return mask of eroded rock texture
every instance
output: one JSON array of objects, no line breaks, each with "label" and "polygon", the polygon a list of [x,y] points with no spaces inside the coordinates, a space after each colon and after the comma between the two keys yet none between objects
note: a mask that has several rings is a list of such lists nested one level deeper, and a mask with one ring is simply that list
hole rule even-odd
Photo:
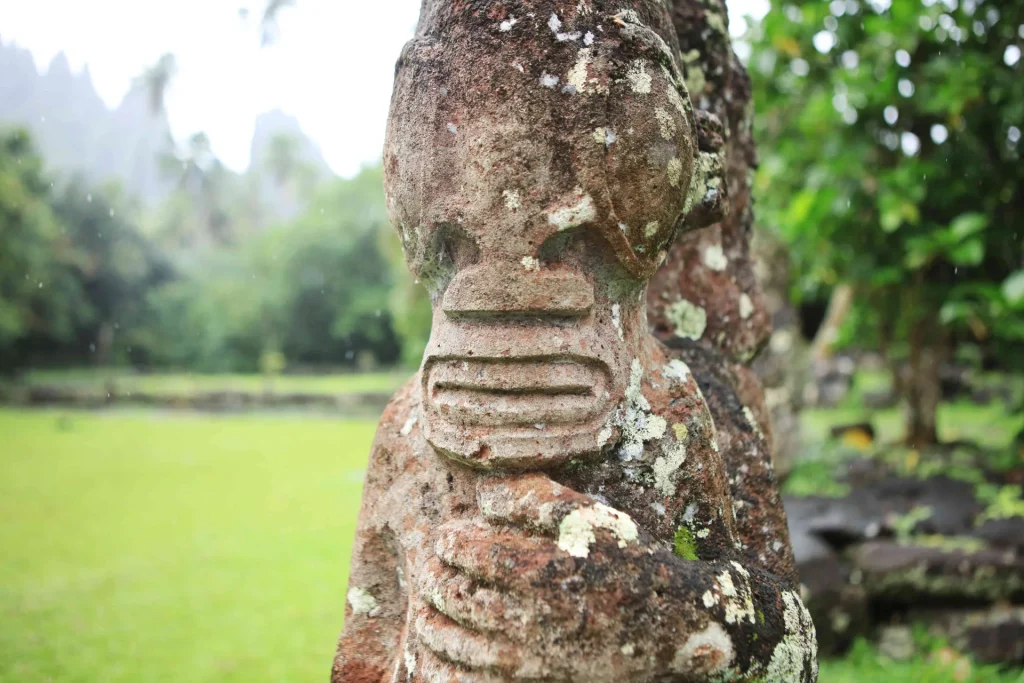
[{"label": "eroded rock texture", "polygon": [[724,361],[719,348],[692,343],[669,349],[647,331],[647,284],[681,234],[724,216],[727,132],[711,107],[694,110],[680,63],[678,28],[690,20],[658,0],[615,2],[425,0],[416,34],[399,60],[384,159],[388,207],[411,269],[431,292],[435,320],[420,372],[392,399],[380,423],[367,474],[347,597],[346,622],[333,669],[333,681],[814,681],[817,669],[814,627],[799,595],[785,521],[771,475],[768,429],[756,379],[745,366]]}]

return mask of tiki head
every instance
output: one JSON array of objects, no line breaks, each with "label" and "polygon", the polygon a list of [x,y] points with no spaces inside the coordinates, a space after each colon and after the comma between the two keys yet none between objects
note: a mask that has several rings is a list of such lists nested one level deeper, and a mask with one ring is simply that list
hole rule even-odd
[{"label": "tiki head", "polygon": [[661,0],[622,2],[535,1],[449,4],[421,18],[416,38],[407,45],[398,65],[384,157],[388,209],[413,274],[430,290],[434,311],[432,334],[422,361],[422,422],[427,439],[440,452],[476,466],[495,468],[539,467],[601,450],[609,415],[624,395],[634,358],[644,363],[653,349],[645,315],[645,287],[678,231],[720,204],[717,156],[700,151],[698,123],[677,65],[673,31]]}]

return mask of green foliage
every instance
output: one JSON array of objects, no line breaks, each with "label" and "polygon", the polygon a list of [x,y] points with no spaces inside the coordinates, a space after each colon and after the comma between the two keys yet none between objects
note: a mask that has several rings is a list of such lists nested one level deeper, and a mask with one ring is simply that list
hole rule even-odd
[{"label": "green foliage", "polygon": [[915,631],[916,654],[908,661],[894,661],[864,639],[857,640],[851,650],[843,659],[821,661],[819,680],[825,683],[862,683],[867,680],[879,683],[947,683],[951,681],[969,681],[973,683],[1020,683],[1020,673],[1012,670],[1003,670],[994,665],[980,665],[953,649],[940,637],[930,634],[924,627],[917,627]]},{"label": "green foliage", "polygon": [[979,522],[1017,517],[1024,517],[1024,496],[1021,485],[1010,485],[998,486],[991,484],[983,484],[978,486],[976,490],[979,499],[986,504],[986,508],[980,517]]},{"label": "green foliage", "polygon": [[86,296],[82,286],[70,275],[79,259],[79,254],[51,205],[51,182],[43,171],[43,163],[26,131],[0,132],[0,269],[0,369],[11,364],[16,353],[15,342],[32,338],[46,337],[65,342],[72,337]]},{"label": "green foliage", "polygon": [[861,325],[860,338],[883,326],[896,343],[921,324],[942,323],[945,333],[928,332],[931,344],[951,333],[986,341],[1007,363],[1020,360],[1011,348],[1024,340],[1024,278],[1021,221],[1024,216],[1024,166],[1021,162],[1021,128],[1024,117],[1024,61],[1012,59],[1021,44],[1018,27],[1024,23],[1024,4],[988,1],[952,3],[875,1],[852,3],[797,0],[774,3],[763,22],[752,31],[750,67],[757,107],[756,131],[763,160],[754,183],[762,222],[779,228],[794,258],[798,294],[820,296],[840,281],[855,285],[863,312],[851,319]]}]

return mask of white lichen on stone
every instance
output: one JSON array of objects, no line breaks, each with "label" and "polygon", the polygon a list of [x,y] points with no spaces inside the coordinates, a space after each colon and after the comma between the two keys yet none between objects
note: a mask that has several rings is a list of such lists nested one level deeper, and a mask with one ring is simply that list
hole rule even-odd
[{"label": "white lichen on stone", "polygon": [[592,45],[594,41],[594,34],[588,30],[584,36],[584,45],[588,46]]},{"label": "white lichen on stone", "polygon": [[750,408],[748,406],[744,406],[742,411],[748,423],[752,429],[760,438],[764,438],[764,435],[759,424]]},{"label": "white lichen on stone", "polygon": [[502,21],[499,25],[499,31],[504,32],[509,32],[515,26],[518,21],[514,16],[510,16],[509,19]]},{"label": "white lichen on stone", "polygon": [[526,271],[531,271],[535,272],[540,270],[541,267],[539,259],[529,256],[524,256],[521,260],[522,265]]},{"label": "white lichen on stone", "polygon": [[692,117],[692,108],[688,97],[684,100],[684,96],[680,94],[680,88],[677,84],[677,80],[674,74],[667,69],[662,65],[662,71],[665,76],[668,83],[666,87],[666,95],[669,102],[682,118],[687,126],[686,122]]},{"label": "white lichen on stone", "polygon": [[518,190],[513,189],[511,190],[504,190],[502,194],[506,208],[513,211],[519,209],[521,205],[521,196]]},{"label": "white lichen on stone", "polygon": [[379,611],[379,606],[377,600],[367,591],[359,587],[353,587],[348,591],[347,600],[355,615],[365,614],[370,617],[376,616]]},{"label": "white lichen on stone", "polygon": [[671,141],[675,138],[677,130],[676,122],[674,118],[669,112],[660,107],[655,109],[655,116],[658,123],[661,136],[667,141]]},{"label": "white lichen on stone", "polygon": [[595,204],[592,197],[588,194],[583,196],[578,202],[570,206],[551,210],[547,215],[549,224],[555,226],[557,230],[561,231],[577,227],[595,219],[597,215]]},{"label": "white lichen on stone", "polygon": [[725,621],[729,624],[738,624],[744,622],[755,623],[756,619],[749,578],[749,574],[743,566],[733,560],[731,565],[738,575],[738,580],[734,580],[732,573],[727,570],[716,576],[725,611]]},{"label": "white lichen on stone", "polygon": [[558,76],[546,73],[543,73],[539,80],[540,84],[544,87],[548,88],[553,89],[557,86],[560,80]]},{"label": "white lichen on stone", "polygon": [[660,221],[651,221],[645,225],[644,229],[644,233],[645,237],[649,238],[653,237],[657,233],[660,228]]},{"label": "white lichen on stone", "polygon": [[457,134],[458,130],[458,129],[457,125],[453,122],[448,122],[446,127],[449,132],[453,134]]},{"label": "white lichen on stone", "polygon": [[704,264],[711,270],[720,272],[725,270],[728,265],[728,260],[721,245],[719,244],[713,244],[705,249],[702,255]]},{"label": "white lichen on stone", "polygon": [[642,384],[643,368],[638,359],[633,359],[631,366],[630,380],[626,389],[623,402],[610,416],[608,422],[598,435],[598,445],[602,446],[610,440],[614,428],[618,427],[620,431],[622,456],[626,461],[642,457],[645,442],[662,438],[667,430],[667,422],[663,417],[652,414],[650,404],[642,392]]},{"label": "white lichen on stone", "polygon": [[686,446],[682,443],[676,443],[671,447],[666,455],[658,457],[652,465],[656,488],[666,496],[674,495],[678,486],[675,482],[675,476],[686,460]]},{"label": "white lichen on stone", "polygon": [[558,548],[575,557],[588,557],[590,550],[590,546],[596,541],[595,528],[607,529],[618,539],[618,547],[625,547],[630,542],[636,541],[638,537],[638,529],[634,521],[626,514],[600,503],[595,503],[593,506],[577,509],[565,517],[559,526]]},{"label": "white lichen on stone", "polygon": [[798,595],[791,591],[782,591],[784,607],[783,617],[787,633],[776,646],[763,678],[766,683],[786,683],[803,679],[805,671],[810,668],[813,680],[817,678],[817,646],[815,629],[809,613]]},{"label": "white lichen on stone", "polygon": [[707,325],[707,315],[704,309],[685,299],[680,299],[666,308],[666,318],[673,324],[676,336],[697,340],[703,336]]},{"label": "white lichen on stone", "polygon": [[635,647],[633,643],[626,643],[620,648],[620,652],[625,656],[633,656],[635,651]]},{"label": "white lichen on stone", "polygon": [[673,359],[663,368],[663,376],[667,378],[676,380],[680,383],[686,383],[691,375],[691,371],[686,363],[679,359]]},{"label": "white lichen on stone", "polygon": [[403,654],[403,658],[405,665],[407,677],[407,680],[412,680],[416,669],[416,661],[415,654],[411,651],[409,641],[407,641]]},{"label": "white lichen on stone", "polygon": [[566,80],[567,84],[571,85],[576,93],[583,94],[594,92],[604,93],[607,89],[601,86],[597,78],[589,78],[589,71],[593,55],[593,48],[587,47],[580,49],[577,54],[577,60],[566,76]]},{"label": "white lichen on stone", "polygon": [[626,74],[626,78],[633,92],[639,94],[647,94],[651,93],[652,79],[651,75],[646,72],[646,62],[642,59],[638,59],[633,61]]},{"label": "white lichen on stone", "polygon": [[713,189],[717,189],[721,182],[721,178],[716,174],[720,164],[720,159],[714,154],[701,152],[696,156],[690,187],[684,207],[685,212],[690,211],[692,207],[703,202],[706,195]]},{"label": "white lichen on stone", "polygon": [[418,411],[414,410],[409,416],[406,421],[403,425],[400,430],[400,436],[407,436],[410,434],[418,419]]},{"label": "white lichen on stone", "polygon": [[717,602],[717,598],[712,591],[708,590],[702,595],[702,600],[705,607],[711,609]]},{"label": "white lichen on stone", "polygon": [[731,638],[722,626],[716,622],[712,622],[703,630],[692,634],[675,654],[671,666],[673,672],[692,676],[696,674],[713,675],[718,680],[717,676],[728,673],[735,658],[735,649]]},{"label": "white lichen on stone", "polygon": [[624,335],[621,320],[621,306],[617,303],[611,307],[611,319],[620,340],[624,340]]},{"label": "white lichen on stone", "polygon": [[753,303],[749,295],[745,293],[742,293],[739,298],[738,307],[738,311],[741,319],[746,320],[750,318],[754,311]]},{"label": "white lichen on stone", "polygon": [[683,166],[681,160],[674,156],[668,163],[667,169],[670,187],[679,187],[681,182]]},{"label": "white lichen on stone", "polygon": [[560,31],[562,24],[558,16],[554,13],[552,13],[548,21],[548,26],[552,32],[556,34]]}]

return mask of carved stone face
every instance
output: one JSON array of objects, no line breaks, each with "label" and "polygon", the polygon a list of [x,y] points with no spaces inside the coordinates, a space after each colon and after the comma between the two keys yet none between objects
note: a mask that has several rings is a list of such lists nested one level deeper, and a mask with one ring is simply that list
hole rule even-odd
[{"label": "carved stone face", "polygon": [[[399,233],[410,269],[431,291],[434,310],[432,334],[423,359],[421,425],[435,449],[476,466],[495,468],[537,467],[599,450],[610,439],[605,426],[628,385],[632,359],[647,359],[650,341],[645,316],[644,289],[674,236],[686,206],[697,150],[689,99],[667,47],[656,34],[641,25],[600,33],[598,24],[618,20],[596,14],[565,27],[539,20],[517,24],[516,31],[542,31],[552,45],[540,55],[521,52],[514,37],[493,26],[488,36],[452,35],[442,46],[421,40],[409,44],[399,65],[384,158],[389,214]],[[558,40],[559,29],[591,32],[589,39]]]}]

